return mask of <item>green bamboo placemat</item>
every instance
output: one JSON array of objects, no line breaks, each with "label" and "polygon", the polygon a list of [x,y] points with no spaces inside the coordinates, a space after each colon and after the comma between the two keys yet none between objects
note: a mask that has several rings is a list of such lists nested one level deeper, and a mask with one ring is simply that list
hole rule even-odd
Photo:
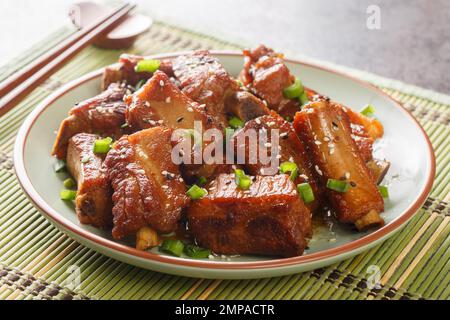
[{"label": "green bamboo placemat", "polygon": [[[427,201],[402,231],[380,245],[355,257],[327,267],[305,273],[273,278],[252,280],[218,280],[196,279],[167,275],[138,268],[108,258],[73,241],[50,224],[27,199],[20,187],[14,174],[11,155],[16,133],[23,120],[34,107],[57,87],[90,71],[116,61],[121,52],[88,47],[62,69],[29,95],[23,102],[0,120],[0,299],[423,299],[448,299],[450,294],[450,235],[450,207],[449,203],[450,179],[450,97],[351,69],[335,66],[346,72],[370,81],[401,102],[417,117],[430,137],[436,154],[437,164],[436,182]],[[156,22],[129,52],[144,54],[152,54],[171,51],[203,49],[239,49],[240,46]],[[71,30],[67,28],[59,31],[0,70],[0,81],[70,34]],[[382,286],[371,289],[367,288],[367,281],[372,275],[373,266],[380,268]],[[73,285],[74,272],[71,266],[79,266],[81,283],[78,288]]]}]

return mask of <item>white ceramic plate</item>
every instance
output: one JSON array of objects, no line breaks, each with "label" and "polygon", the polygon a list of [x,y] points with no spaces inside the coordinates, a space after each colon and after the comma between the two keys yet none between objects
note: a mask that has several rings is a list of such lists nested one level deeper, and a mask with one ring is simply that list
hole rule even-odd
[{"label": "white ceramic plate", "polygon": [[[74,103],[94,96],[99,93],[102,70],[97,70],[69,83],[55,92],[44,101],[31,113],[22,126],[17,137],[14,152],[14,164],[20,183],[31,200],[52,223],[77,241],[108,256],[137,266],[171,274],[207,278],[235,278],[239,279],[278,276],[305,271],[328,265],[357,254],[372,247],[391,236],[418,210],[425,200],[431,188],[435,172],[435,162],[432,147],[424,131],[413,117],[397,102],[376,88],[368,84],[331,70],[293,60],[288,60],[289,69],[302,80],[305,85],[346,105],[358,109],[369,103],[376,107],[376,115],[384,125],[385,135],[376,147],[377,158],[387,158],[392,164],[385,182],[389,184],[390,198],[386,201],[384,217],[386,225],[379,229],[364,233],[359,233],[337,224],[330,228],[316,228],[308,249],[303,256],[280,259],[246,256],[198,260],[174,257],[162,254],[155,249],[150,252],[141,252],[125,244],[113,240],[109,232],[80,224],[77,219],[73,207],[59,199],[63,176],[55,174],[52,167],[54,161],[50,154],[55,137],[55,131]],[[242,68],[243,58],[240,53],[232,52],[212,51],[232,75],[237,75]],[[164,55],[165,58],[183,53]]]}]

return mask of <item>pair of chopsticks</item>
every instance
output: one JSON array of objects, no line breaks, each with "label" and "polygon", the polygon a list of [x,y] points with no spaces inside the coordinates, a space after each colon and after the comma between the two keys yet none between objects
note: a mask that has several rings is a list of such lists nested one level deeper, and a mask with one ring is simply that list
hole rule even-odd
[{"label": "pair of chopsticks", "polygon": [[106,34],[114,29],[119,24],[123,21],[126,16],[135,6],[135,4],[126,3],[114,9],[104,16],[97,19],[90,25],[78,31],[24,68],[20,70],[4,81],[0,83],[0,117],[10,110],[28,94],[44,81],[52,74],[62,67],[67,61],[84,48],[93,42],[98,37]]}]

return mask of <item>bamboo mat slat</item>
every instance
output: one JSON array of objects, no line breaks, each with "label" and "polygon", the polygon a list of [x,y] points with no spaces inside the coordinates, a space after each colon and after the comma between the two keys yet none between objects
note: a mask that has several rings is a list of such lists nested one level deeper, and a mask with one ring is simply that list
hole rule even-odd
[{"label": "bamboo mat slat", "polygon": [[[353,258],[313,271],[281,277],[251,280],[219,280],[199,279],[171,276],[134,267],[108,258],[73,241],[50,224],[29,202],[20,187],[14,174],[11,154],[16,133],[24,119],[34,107],[56,88],[90,71],[116,61],[121,52],[88,47],[63,68],[30,94],[21,104],[0,119],[0,299],[231,299],[449,299],[450,291],[450,203],[450,97],[340,66],[333,66],[373,83],[405,105],[421,123],[431,140],[436,154],[437,164],[436,179],[431,193],[425,204],[407,224],[405,228],[383,243]],[[172,51],[206,49],[239,49],[243,46],[234,44],[157,22],[128,52],[139,54],[153,54]],[[72,33],[70,28],[61,28],[46,40],[27,51],[0,69],[0,81],[5,78]],[[367,288],[368,269],[372,265],[381,269],[381,286],[371,289]],[[81,283],[79,287],[74,287],[71,266],[79,266]]]}]

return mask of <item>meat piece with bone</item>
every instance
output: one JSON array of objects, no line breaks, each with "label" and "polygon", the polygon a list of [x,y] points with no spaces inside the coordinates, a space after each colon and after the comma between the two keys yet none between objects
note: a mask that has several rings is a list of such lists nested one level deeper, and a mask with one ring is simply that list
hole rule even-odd
[{"label": "meat piece with bone", "polygon": [[311,214],[300,199],[295,186],[287,175],[263,176],[256,176],[249,190],[241,190],[236,186],[234,174],[221,174],[208,185],[208,193],[204,198],[194,201],[187,211],[189,228],[200,245],[210,248],[213,252],[221,254],[254,254],[283,256],[287,257],[301,255],[307,244],[307,239],[311,234]]},{"label": "meat piece with bone", "polygon": [[69,173],[76,179],[78,188],[75,202],[77,215],[80,222],[102,228],[106,228],[112,225],[112,202],[111,198],[112,192],[106,173],[102,166],[103,159],[102,156],[94,153],[94,147],[95,141],[100,138],[94,134],[78,133],[69,140],[67,155],[67,166]]},{"label": "meat piece with bone", "polygon": [[171,158],[171,139],[172,129],[165,127],[156,127],[137,132],[128,136],[124,136],[117,141],[105,159],[105,166],[114,191],[113,196],[114,207],[112,211],[114,224],[113,233],[114,238],[119,239],[130,234],[134,234],[144,227],[150,227],[158,232],[167,233],[175,230],[183,209],[190,202],[185,193],[187,188],[181,177],[178,166],[174,164]]},{"label": "meat piece with bone", "polygon": [[[346,223],[353,223],[360,230],[375,226],[380,226],[385,223],[379,213],[384,211],[384,202],[372,176],[367,167],[351,135],[350,121],[340,105],[324,100],[319,100],[309,104],[301,111],[297,113],[294,122],[294,127],[300,137],[305,143],[315,165],[316,175],[324,187],[328,185],[326,189],[329,199],[338,216],[339,221]],[[343,183],[346,190],[330,190],[329,179]]]},{"label": "meat piece with bone", "polygon": [[126,86],[114,83],[109,86],[108,89],[97,96],[79,103],[69,111],[69,116],[62,121],[51,153],[60,159],[66,158],[67,146],[70,138],[78,133],[87,133],[98,134],[104,137],[109,136],[114,138],[118,138],[123,135],[125,131],[122,127],[125,122],[125,113],[126,105],[123,101],[123,97],[128,92]]},{"label": "meat piece with bone", "polygon": [[220,125],[222,129],[228,127],[227,115],[236,115],[245,121],[261,115],[267,114],[268,110],[262,101],[240,87],[236,80],[232,78],[221,64],[218,59],[210,55],[208,51],[199,51],[192,54],[180,56],[173,61],[173,69],[176,77],[180,82],[181,91],[195,101],[206,106],[208,112],[216,121]]},{"label": "meat piece with bone", "polygon": [[[247,172],[252,175],[273,175],[278,173],[279,169],[279,165],[285,162],[292,162],[296,164],[298,169],[298,175],[294,180],[296,184],[308,182],[311,186],[315,200],[307,206],[311,209],[317,208],[321,193],[316,180],[312,171],[314,170],[304,145],[293,129],[291,124],[272,111],[271,115],[262,116],[247,122],[244,127],[234,134],[232,138],[238,157],[243,154],[245,160],[244,167]],[[260,159],[262,155],[268,155],[268,159]],[[275,132],[276,130],[278,139],[275,140]],[[256,138],[256,143],[250,140]],[[265,150],[262,154],[260,149]],[[256,137],[251,137],[253,133]],[[277,154],[272,154],[273,150]],[[239,164],[241,160],[237,159]]]},{"label": "meat piece with bone", "polygon": [[[163,72],[157,71],[154,75],[142,88],[126,99],[128,107],[126,114],[127,121],[133,131],[162,125],[174,129],[181,129],[189,131],[196,130],[193,134],[196,138],[199,131],[196,126],[201,125],[201,130],[214,129],[218,130],[216,138],[222,138],[222,135],[214,118],[208,115],[204,105],[200,105],[181,92],[169,79]],[[187,176],[191,176],[195,175],[209,177],[217,171],[222,167],[216,163],[205,164],[202,159],[197,164],[192,154],[191,163],[183,165]],[[213,142],[199,139],[201,146],[201,152]],[[217,143],[222,145],[222,141]]]},{"label": "meat piece with bone", "polygon": [[[119,59],[119,62],[112,65],[108,66],[104,69],[102,81],[102,89],[105,90],[111,83],[124,82],[128,85],[132,86],[136,86],[140,81],[145,81],[151,77],[154,74],[150,72],[137,72],[135,68],[138,62],[147,58],[141,56],[126,54],[122,54]],[[164,59],[160,61],[159,70],[165,73],[170,77],[173,77],[172,62],[168,59]]]},{"label": "meat piece with bone", "polygon": [[269,108],[277,112],[284,118],[288,117],[292,119],[296,112],[300,110],[300,104],[298,99],[286,99],[283,94],[283,89],[293,84],[296,78],[290,72],[283,59],[283,55],[275,52],[271,49],[261,45],[253,50],[243,50],[245,58],[244,68],[240,75],[240,79],[246,87],[250,88],[251,92],[267,102]]}]

